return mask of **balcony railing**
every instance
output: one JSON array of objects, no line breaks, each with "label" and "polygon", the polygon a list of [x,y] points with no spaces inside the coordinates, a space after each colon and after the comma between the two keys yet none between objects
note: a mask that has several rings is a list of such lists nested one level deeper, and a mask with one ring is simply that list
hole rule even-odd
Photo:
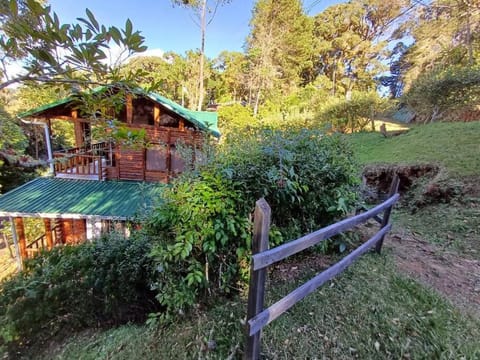
[{"label": "balcony railing", "polygon": [[54,154],[54,163],[55,173],[57,177],[82,179],[97,180],[104,180],[104,169],[107,161],[101,156],[86,155],[80,154],[64,155],[60,154]]},{"label": "balcony railing", "polygon": [[88,148],[78,147],[55,152],[54,154],[54,166],[56,178],[57,177],[96,180],[105,180],[106,175],[105,171],[109,150],[109,143],[96,143],[98,144],[93,144]]}]

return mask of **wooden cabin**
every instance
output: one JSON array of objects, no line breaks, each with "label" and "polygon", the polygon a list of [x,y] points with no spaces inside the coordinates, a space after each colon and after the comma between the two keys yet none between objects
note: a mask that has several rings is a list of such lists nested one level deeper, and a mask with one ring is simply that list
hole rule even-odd
[{"label": "wooden cabin", "polygon": [[[53,151],[54,172],[55,176],[65,178],[104,180],[127,180],[168,182],[170,178],[183,171],[185,167],[184,159],[177,152],[178,143],[192,148],[193,162],[198,155],[205,136],[212,135],[216,138],[220,136],[217,126],[217,113],[191,111],[160,95],[138,90],[126,95],[120,109],[110,111],[120,126],[110,129],[112,133],[122,129],[124,133],[128,131],[142,133],[147,146],[135,147],[127,145],[119,138],[104,133],[109,128],[104,122],[99,124],[86,117],[82,117],[82,112],[75,97],[64,99],[21,114],[20,118],[46,124],[52,137],[52,123],[56,121],[67,121],[73,128],[76,143],[74,148]],[[102,131],[105,135],[95,137],[95,128],[103,127]],[[93,93],[99,93],[106,88],[99,88]]]},{"label": "wooden cabin", "polygon": [[[96,127],[102,126],[83,115],[77,98],[73,96],[19,115],[26,121],[44,127],[49,150],[51,147],[51,136],[56,136],[53,124],[57,121],[66,122],[73,128],[75,148],[50,150],[49,159],[52,172],[51,176],[36,179],[0,196],[0,215],[10,218],[19,260],[32,256],[43,248],[48,249],[61,244],[73,244],[91,240],[112,229],[127,232],[126,223],[154,202],[165,183],[185,169],[185,162],[178,150],[180,146],[189,150],[193,162],[201,156],[201,149],[204,139],[208,136],[219,137],[216,113],[191,111],[158,94],[137,90],[126,95],[122,104],[111,116],[118,122],[113,128],[102,128],[103,138],[95,136]],[[23,218],[42,218],[45,233],[37,239],[26,240]],[[109,131],[116,131],[120,128],[127,135],[142,134],[142,143],[131,146],[120,137],[110,136]],[[92,91],[100,93],[105,87]]]}]

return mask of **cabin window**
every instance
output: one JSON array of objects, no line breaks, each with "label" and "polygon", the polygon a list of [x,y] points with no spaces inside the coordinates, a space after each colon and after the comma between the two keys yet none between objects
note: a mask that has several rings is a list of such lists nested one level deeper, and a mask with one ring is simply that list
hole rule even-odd
[{"label": "cabin window", "polygon": [[167,149],[163,146],[154,146],[146,150],[146,170],[151,171],[167,171]]},{"label": "cabin window", "polygon": [[171,127],[178,128],[179,126],[179,119],[170,115],[170,114],[163,112],[165,113],[161,113],[160,120],[160,126]]},{"label": "cabin window", "polygon": [[185,161],[184,160],[176,150],[173,146],[171,152],[171,168],[172,172],[177,173],[184,172],[186,167]]},{"label": "cabin window", "polygon": [[146,99],[142,98],[133,99],[133,124],[142,125],[154,125],[154,106],[152,102]]}]

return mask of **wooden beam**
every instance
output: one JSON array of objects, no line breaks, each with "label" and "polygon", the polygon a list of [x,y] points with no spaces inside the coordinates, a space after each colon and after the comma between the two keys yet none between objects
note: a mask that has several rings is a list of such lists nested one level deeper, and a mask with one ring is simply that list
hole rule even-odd
[{"label": "wooden beam", "polygon": [[47,244],[47,249],[49,250],[53,248],[54,244],[52,233],[51,224],[51,220],[47,218],[44,218],[45,235]]},{"label": "wooden beam", "polygon": [[21,271],[22,269],[22,259],[20,253],[16,229],[15,222],[13,217],[9,217],[10,223],[11,224],[12,238],[14,243],[16,255],[17,263],[18,270]]},{"label": "wooden beam", "polygon": [[159,104],[155,104],[154,107],[154,126],[159,127],[160,125],[161,111],[160,106]]},{"label": "wooden beam", "polygon": [[19,243],[20,257],[21,255],[22,260],[27,258],[26,243],[26,239],[24,227],[23,218],[19,217],[18,217],[16,218],[15,219],[15,225],[17,237],[17,239]]},{"label": "wooden beam", "polygon": [[127,94],[126,97],[126,118],[127,124],[132,124],[133,120],[133,99],[131,94]]},{"label": "wooden beam", "polygon": [[182,118],[180,118],[179,123],[179,130],[184,131],[185,131],[185,120]]},{"label": "wooden beam", "polygon": [[392,206],[394,205],[399,198],[399,194],[397,193],[384,202],[365,212],[353,217],[345,219],[339,222],[326,227],[293,241],[288,242],[272,249],[261,253],[252,255],[253,270],[257,270],[266,267],[317,244],[322,241],[349,229],[364,222]]},{"label": "wooden beam", "polygon": [[82,147],[84,142],[83,139],[83,131],[81,123],[78,120],[78,111],[73,109],[71,115],[74,122],[74,123],[75,143],[76,147]]}]

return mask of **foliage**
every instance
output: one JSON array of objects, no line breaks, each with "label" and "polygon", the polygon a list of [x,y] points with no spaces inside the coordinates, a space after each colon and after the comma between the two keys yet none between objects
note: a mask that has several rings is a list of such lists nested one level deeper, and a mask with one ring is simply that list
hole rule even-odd
[{"label": "foliage", "polygon": [[345,214],[353,203],[355,198],[352,187],[356,182],[356,168],[352,153],[341,136],[328,136],[317,130],[308,130],[290,127],[284,130],[270,130],[260,129],[231,135],[217,155],[217,167],[227,177],[240,185],[244,200],[248,204],[252,204],[261,197],[265,197],[272,208],[272,222],[286,236],[294,236],[314,230],[330,223],[338,216]]},{"label": "foliage", "polygon": [[250,108],[243,106],[239,104],[235,104],[231,105],[225,106],[221,106],[218,112],[219,122],[219,127],[223,135],[224,136],[228,136],[228,133],[235,132],[240,130],[244,130],[245,128],[258,126],[259,124],[258,120],[253,117],[253,114]]},{"label": "foliage", "polygon": [[363,93],[354,92],[351,99],[339,98],[332,98],[321,106],[319,113],[317,116],[320,123],[325,123],[330,124],[333,130],[343,132],[352,132],[360,130],[364,130],[369,123],[373,123],[375,117],[378,113],[387,109],[388,104],[385,100],[380,98],[375,92]]},{"label": "foliage", "polygon": [[315,73],[327,76],[332,84],[332,95],[345,94],[350,91],[368,91],[375,87],[373,79],[374,75],[382,70],[381,58],[387,44],[386,37],[400,22],[396,21],[406,6],[408,1],[397,0],[386,3],[380,0],[370,0],[368,1],[353,1],[332,6],[314,17],[314,22],[315,49],[319,54],[315,62]]},{"label": "foliage", "polygon": [[170,321],[175,313],[183,312],[201,299],[219,293],[228,294],[237,288],[242,266],[246,266],[245,257],[249,244],[249,232],[248,211],[245,207],[241,192],[237,188],[236,184],[214,173],[204,171],[193,177],[185,176],[174,182],[171,189],[165,191],[164,204],[156,210],[152,217],[147,223],[145,229],[154,242],[152,255],[157,265],[157,278],[155,284],[158,302],[166,308],[158,315],[162,321]]},{"label": "foliage", "polygon": [[57,247],[26,262],[26,269],[12,278],[2,283],[0,295],[0,311],[1,335],[4,343],[38,339],[47,335],[52,336],[62,328],[77,329],[92,326],[116,324],[145,317],[145,312],[155,307],[149,287],[148,279],[152,271],[152,261],[147,257],[151,244],[146,238],[126,239],[111,234],[109,237],[90,243],[73,246]]},{"label": "foliage", "polygon": [[3,151],[9,149],[13,150],[17,152],[21,152],[25,148],[26,144],[26,139],[22,131],[19,123],[11,117],[9,113],[5,111],[3,107],[0,107],[0,150]]},{"label": "foliage", "polygon": [[[409,357],[413,359],[432,358],[446,359],[463,356],[467,359],[477,359],[480,354],[478,338],[480,334],[480,323],[478,319],[460,313],[437,293],[402,275],[389,256],[367,255],[332,282],[308,296],[282,316],[268,325],[262,333],[262,356],[273,359],[312,359],[321,354],[333,359],[380,359]],[[64,337],[62,344],[44,349],[35,348],[35,355],[44,360],[56,360],[77,358],[80,353],[84,360],[92,360],[109,358],[126,359],[140,358],[145,360],[191,358],[220,359],[241,358],[244,350],[245,336],[243,321],[246,307],[245,298],[240,296],[231,300],[224,300],[199,311],[198,316],[152,331],[151,327],[126,325],[115,329],[78,334],[71,337]],[[276,281],[274,286],[268,286],[269,300],[276,301],[299,285],[298,280],[289,278],[284,282]],[[300,277],[309,276],[319,268],[304,259],[298,262],[301,273]],[[272,274],[274,279],[285,273],[277,271]]]},{"label": "foliage", "polygon": [[[76,24],[62,24],[57,14],[51,11],[50,7],[33,0],[10,0],[7,6],[3,6],[0,18],[2,30],[0,37],[0,57],[3,64],[15,61],[24,61],[24,68],[25,74],[12,76],[4,72],[2,74],[3,81],[0,88],[19,82],[36,81],[47,83],[81,83],[86,84],[112,82],[112,78],[118,79],[118,71],[114,70],[118,64],[108,64],[106,51],[113,42],[122,49],[124,54],[129,55],[147,50],[143,43],[143,38],[138,31],[134,31],[131,21],[127,19],[124,30],[99,24],[92,12],[86,9],[86,18],[79,18]],[[59,57],[59,48],[64,54]]]},{"label": "foliage", "polygon": [[250,218],[255,202],[264,196],[272,208],[271,245],[278,245],[291,236],[296,238],[301,234],[331,223],[335,217],[345,214],[354,202],[355,166],[348,148],[339,136],[326,136],[318,131],[298,130],[279,130],[251,129],[247,131],[240,129],[236,132],[232,132],[217,150],[216,154],[194,170],[174,181],[171,188],[165,191],[162,205],[145,224],[143,230],[155,243],[152,253],[158,268],[156,286],[157,298],[166,310],[156,315],[162,321],[171,321],[176,314],[183,313],[197,303],[206,301],[207,295],[228,294],[241,287],[247,269],[250,246]]},{"label": "foliage", "polygon": [[301,83],[302,73],[311,60],[312,50],[310,45],[312,41],[312,22],[306,15],[303,9],[301,1],[295,0],[283,0],[274,2],[261,0],[255,4],[251,21],[251,32],[247,40],[247,52],[249,60],[250,86],[255,95],[250,100],[255,116],[258,111],[259,104],[270,97],[272,90],[279,90],[282,94],[286,94]]},{"label": "foliage", "polygon": [[411,87],[404,97],[404,101],[417,111],[419,115],[427,120],[433,121],[439,118],[445,117],[445,112],[461,108],[463,109],[467,108],[474,109],[476,105],[480,104],[480,66],[471,67],[452,66],[444,69],[440,69],[425,73],[418,77],[413,83]]},{"label": "foliage", "polygon": [[477,2],[473,2],[457,0],[435,0],[418,7],[415,12],[411,12],[408,20],[402,25],[401,30],[396,34],[396,38],[401,38],[407,36],[413,39],[413,43],[405,54],[403,63],[407,66],[401,77],[408,91],[418,77],[439,67],[458,66],[470,66],[478,64],[480,44],[478,23],[480,19]]}]

